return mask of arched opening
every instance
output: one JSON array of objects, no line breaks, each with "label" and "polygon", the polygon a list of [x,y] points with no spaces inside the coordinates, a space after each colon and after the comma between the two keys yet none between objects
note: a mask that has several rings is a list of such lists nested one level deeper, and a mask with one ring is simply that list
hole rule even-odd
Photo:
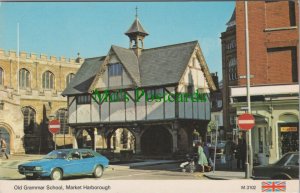
[{"label": "arched opening", "polygon": [[164,155],[172,152],[172,137],[170,133],[166,128],[158,127],[148,128],[142,135],[141,138],[141,149],[143,154],[148,155]]},{"label": "arched opening", "polygon": [[134,135],[129,129],[125,128],[116,128],[112,133],[110,137],[110,149],[113,149],[114,151],[115,152],[119,152],[123,150],[135,150],[135,137]]},{"label": "arched opening", "polygon": [[10,139],[10,135],[7,129],[3,127],[0,127],[0,138],[3,138],[5,140],[7,147],[6,151],[7,151],[8,154],[10,154],[10,144],[11,140]]},{"label": "arched opening", "polygon": [[77,136],[78,136],[77,138],[78,148],[93,148],[93,144],[92,137],[89,132],[85,129],[81,129],[83,130],[78,131]]},{"label": "arched opening", "polygon": [[24,123],[24,134],[25,134],[23,143],[25,150],[26,153],[35,153],[39,151],[40,147],[40,138],[37,137],[37,132],[41,132],[36,130],[36,112],[33,108],[29,106],[26,106],[21,109],[24,119],[23,125]]}]

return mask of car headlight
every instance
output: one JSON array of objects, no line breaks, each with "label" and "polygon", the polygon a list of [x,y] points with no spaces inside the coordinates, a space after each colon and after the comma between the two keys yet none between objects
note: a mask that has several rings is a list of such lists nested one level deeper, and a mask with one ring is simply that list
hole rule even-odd
[{"label": "car headlight", "polygon": [[38,170],[38,171],[42,170],[42,167],[38,166],[34,168],[36,169],[34,170]]},{"label": "car headlight", "polygon": [[23,170],[25,168],[23,166],[19,165],[18,168],[19,170]]}]

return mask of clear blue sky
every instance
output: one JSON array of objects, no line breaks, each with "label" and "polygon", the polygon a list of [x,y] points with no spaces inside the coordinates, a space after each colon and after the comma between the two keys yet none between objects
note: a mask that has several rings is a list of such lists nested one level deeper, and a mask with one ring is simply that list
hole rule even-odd
[{"label": "clear blue sky", "polygon": [[19,21],[20,29],[20,51],[39,53],[44,53],[48,55],[61,56],[76,58],[78,51],[83,58],[99,56],[107,54],[109,49],[112,44],[128,48],[129,44],[128,36],[123,35],[133,22],[135,15],[135,7],[138,6],[139,17],[142,24],[145,29],[150,35],[145,38],[145,47],[149,48],[190,41],[198,40],[203,51],[211,72],[218,71],[219,76],[221,73],[222,65],[220,33],[226,30],[226,23],[230,18],[234,8],[235,2],[166,2],[162,3],[148,2],[144,3],[140,2],[123,3],[119,2],[111,3],[105,3],[101,2],[95,3],[28,3],[10,3],[4,2],[0,3],[0,48],[7,50],[17,50],[17,24]]}]

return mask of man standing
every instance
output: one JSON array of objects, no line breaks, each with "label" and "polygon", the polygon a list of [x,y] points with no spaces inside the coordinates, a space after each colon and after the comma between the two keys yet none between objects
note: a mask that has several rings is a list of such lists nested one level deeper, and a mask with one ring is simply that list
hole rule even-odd
[{"label": "man standing", "polygon": [[1,150],[2,154],[4,154],[5,155],[7,159],[9,159],[8,154],[6,152],[7,145],[4,139],[2,137],[0,140],[1,146]]},{"label": "man standing", "polygon": [[234,144],[231,138],[226,142],[224,149],[225,156],[227,167],[227,168],[232,170],[232,164],[233,156],[234,148]]}]

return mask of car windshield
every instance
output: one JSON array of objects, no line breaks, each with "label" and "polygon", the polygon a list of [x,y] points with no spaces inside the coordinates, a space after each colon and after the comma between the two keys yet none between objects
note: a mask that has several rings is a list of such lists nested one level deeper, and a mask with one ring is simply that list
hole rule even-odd
[{"label": "car windshield", "polygon": [[63,150],[55,150],[47,154],[44,158],[45,159],[65,159],[67,156],[68,152]]}]

